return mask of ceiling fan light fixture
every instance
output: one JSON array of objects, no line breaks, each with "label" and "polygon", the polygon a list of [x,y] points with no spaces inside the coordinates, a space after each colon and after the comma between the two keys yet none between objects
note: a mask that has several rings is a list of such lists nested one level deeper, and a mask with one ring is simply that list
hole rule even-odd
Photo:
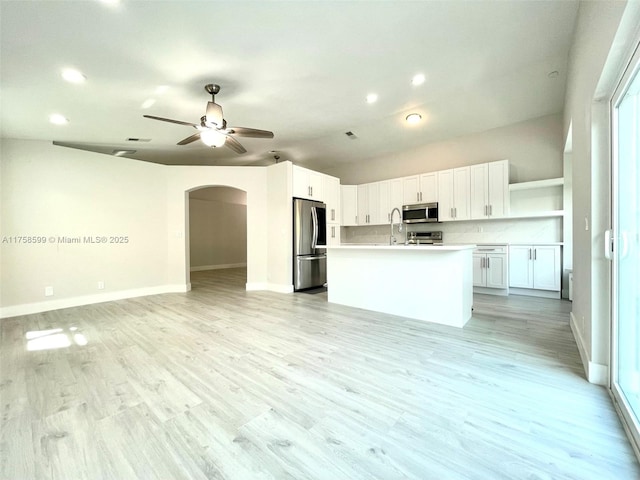
[{"label": "ceiling fan light fixture", "polygon": [[414,113],[407,115],[406,120],[409,124],[416,124],[420,122],[422,118],[423,117],[419,114],[417,113]]},{"label": "ceiling fan light fixture", "polygon": [[208,129],[201,132],[200,137],[204,144],[210,147],[220,147],[224,145],[226,140],[226,136],[212,129]]}]

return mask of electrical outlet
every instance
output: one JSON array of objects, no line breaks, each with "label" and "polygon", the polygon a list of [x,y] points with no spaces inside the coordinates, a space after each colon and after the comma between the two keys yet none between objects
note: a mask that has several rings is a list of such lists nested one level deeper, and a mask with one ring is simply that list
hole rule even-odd
[{"label": "electrical outlet", "polygon": [[53,287],[51,286],[47,286],[46,288],[45,286],[45,291],[44,295],[47,296],[53,296],[54,294]]},{"label": "electrical outlet", "polygon": [[97,288],[101,290],[105,288],[105,286],[104,281],[98,281],[97,286]]}]

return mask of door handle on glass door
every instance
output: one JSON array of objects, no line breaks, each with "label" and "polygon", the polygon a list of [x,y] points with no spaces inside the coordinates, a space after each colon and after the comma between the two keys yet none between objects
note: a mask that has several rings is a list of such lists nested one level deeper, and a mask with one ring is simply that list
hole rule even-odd
[{"label": "door handle on glass door", "polygon": [[613,239],[612,230],[608,229],[609,230],[605,230],[604,235],[605,235],[604,242],[604,254],[605,258],[611,261],[613,260]]}]

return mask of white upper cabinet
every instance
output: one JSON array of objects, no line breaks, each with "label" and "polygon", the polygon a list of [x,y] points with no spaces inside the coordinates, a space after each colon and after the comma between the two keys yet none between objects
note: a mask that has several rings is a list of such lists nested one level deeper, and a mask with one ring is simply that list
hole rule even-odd
[{"label": "white upper cabinet", "polygon": [[391,204],[390,190],[390,186],[391,180],[384,181],[378,182],[379,186],[379,205],[377,223],[389,223],[390,214],[392,209]]},{"label": "white upper cabinet", "polygon": [[340,180],[335,177],[324,175],[324,184],[323,188],[324,194],[324,201],[326,204],[326,209],[327,223],[335,223],[339,224],[341,220],[340,219],[341,214],[340,203],[341,196],[340,187]]},{"label": "white upper cabinet", "polygon": [[353,226],[358,225],[357,220],[357,212],[358,208],[357,201],[357,186],[353,185],[341,185],[341,225],[346,226]]},{"label": "white upper cabinet", "polygon": [[438,202],[438,189],[437,172],[428,173],[420,175],[420,198],[421,203],[427,203]]},{"label": "white upper cabinet", "polygon": [[439,221],[464,220],[470,219],[470,167],[462,167],[437,172],[437,180],[439,211]]},{"label": "white upper cabinet", "polygon": [[403,178],[403,205],[415,204],[420,202],[420,184],[419,175],[412,176]]},{"label": "white upper cabinet", "polygon": [[500,218],[508,216],[509,212],[509,171],[508,160],[500,161],[470,166],[470,207],[471,209],[470,218],[475,219]]},{"label": "white upper cabinet", "polygon": [[380,186],[378,182],[368,184],[358,185],[357,190],[358,220],[358,225],[373,225],[381,223],[379,217],[380,213]]},{"label": "white upper cabinet", "polygon": [[[403,183],[402,179],[393,179],[379,182],[379,197],[378,214],[377,224],[385,224],[391,222],[391,213],[394,208],[398,208],[401,213],[403,202]],[[397,216],[394,220],[398,220]]]},{"label": "white upper cabinet", "polygon": [[327,246],[336,246],[341,244],[341,236],[340,225],[333,223],[327,223]]},{"label": "white upper cabinet", "polygon": [[433,172],[425,174],[406,177],[402,178],[403,198],[402,205],[422,203],[438,202],[438,193],[437,172]]},{"label": "white upper cabinet", "polygon": [[323,190],[324,184],[324,175],[320,173],[301,167],[293,165],[293,197],[303,198],[321,201],[324,201],[324,194]]}]

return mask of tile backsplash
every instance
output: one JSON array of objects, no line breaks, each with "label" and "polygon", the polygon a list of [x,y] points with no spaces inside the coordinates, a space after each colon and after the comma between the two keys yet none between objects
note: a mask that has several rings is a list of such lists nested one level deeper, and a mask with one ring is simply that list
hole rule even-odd
[{"label": "tile backsplash", "polygon": [[[394,235],[399,243],[404,243],[406,231],[442,231],[444,243],[547,243],[562,242],[562,217],[547,217],[543,218],[510,219],[450,222],[431,224],[403,225],[403,232],[398,235],[397,226],[394,226]],[[341,243],[389,243],[390,225],[369,226],[342,227]]]}]

